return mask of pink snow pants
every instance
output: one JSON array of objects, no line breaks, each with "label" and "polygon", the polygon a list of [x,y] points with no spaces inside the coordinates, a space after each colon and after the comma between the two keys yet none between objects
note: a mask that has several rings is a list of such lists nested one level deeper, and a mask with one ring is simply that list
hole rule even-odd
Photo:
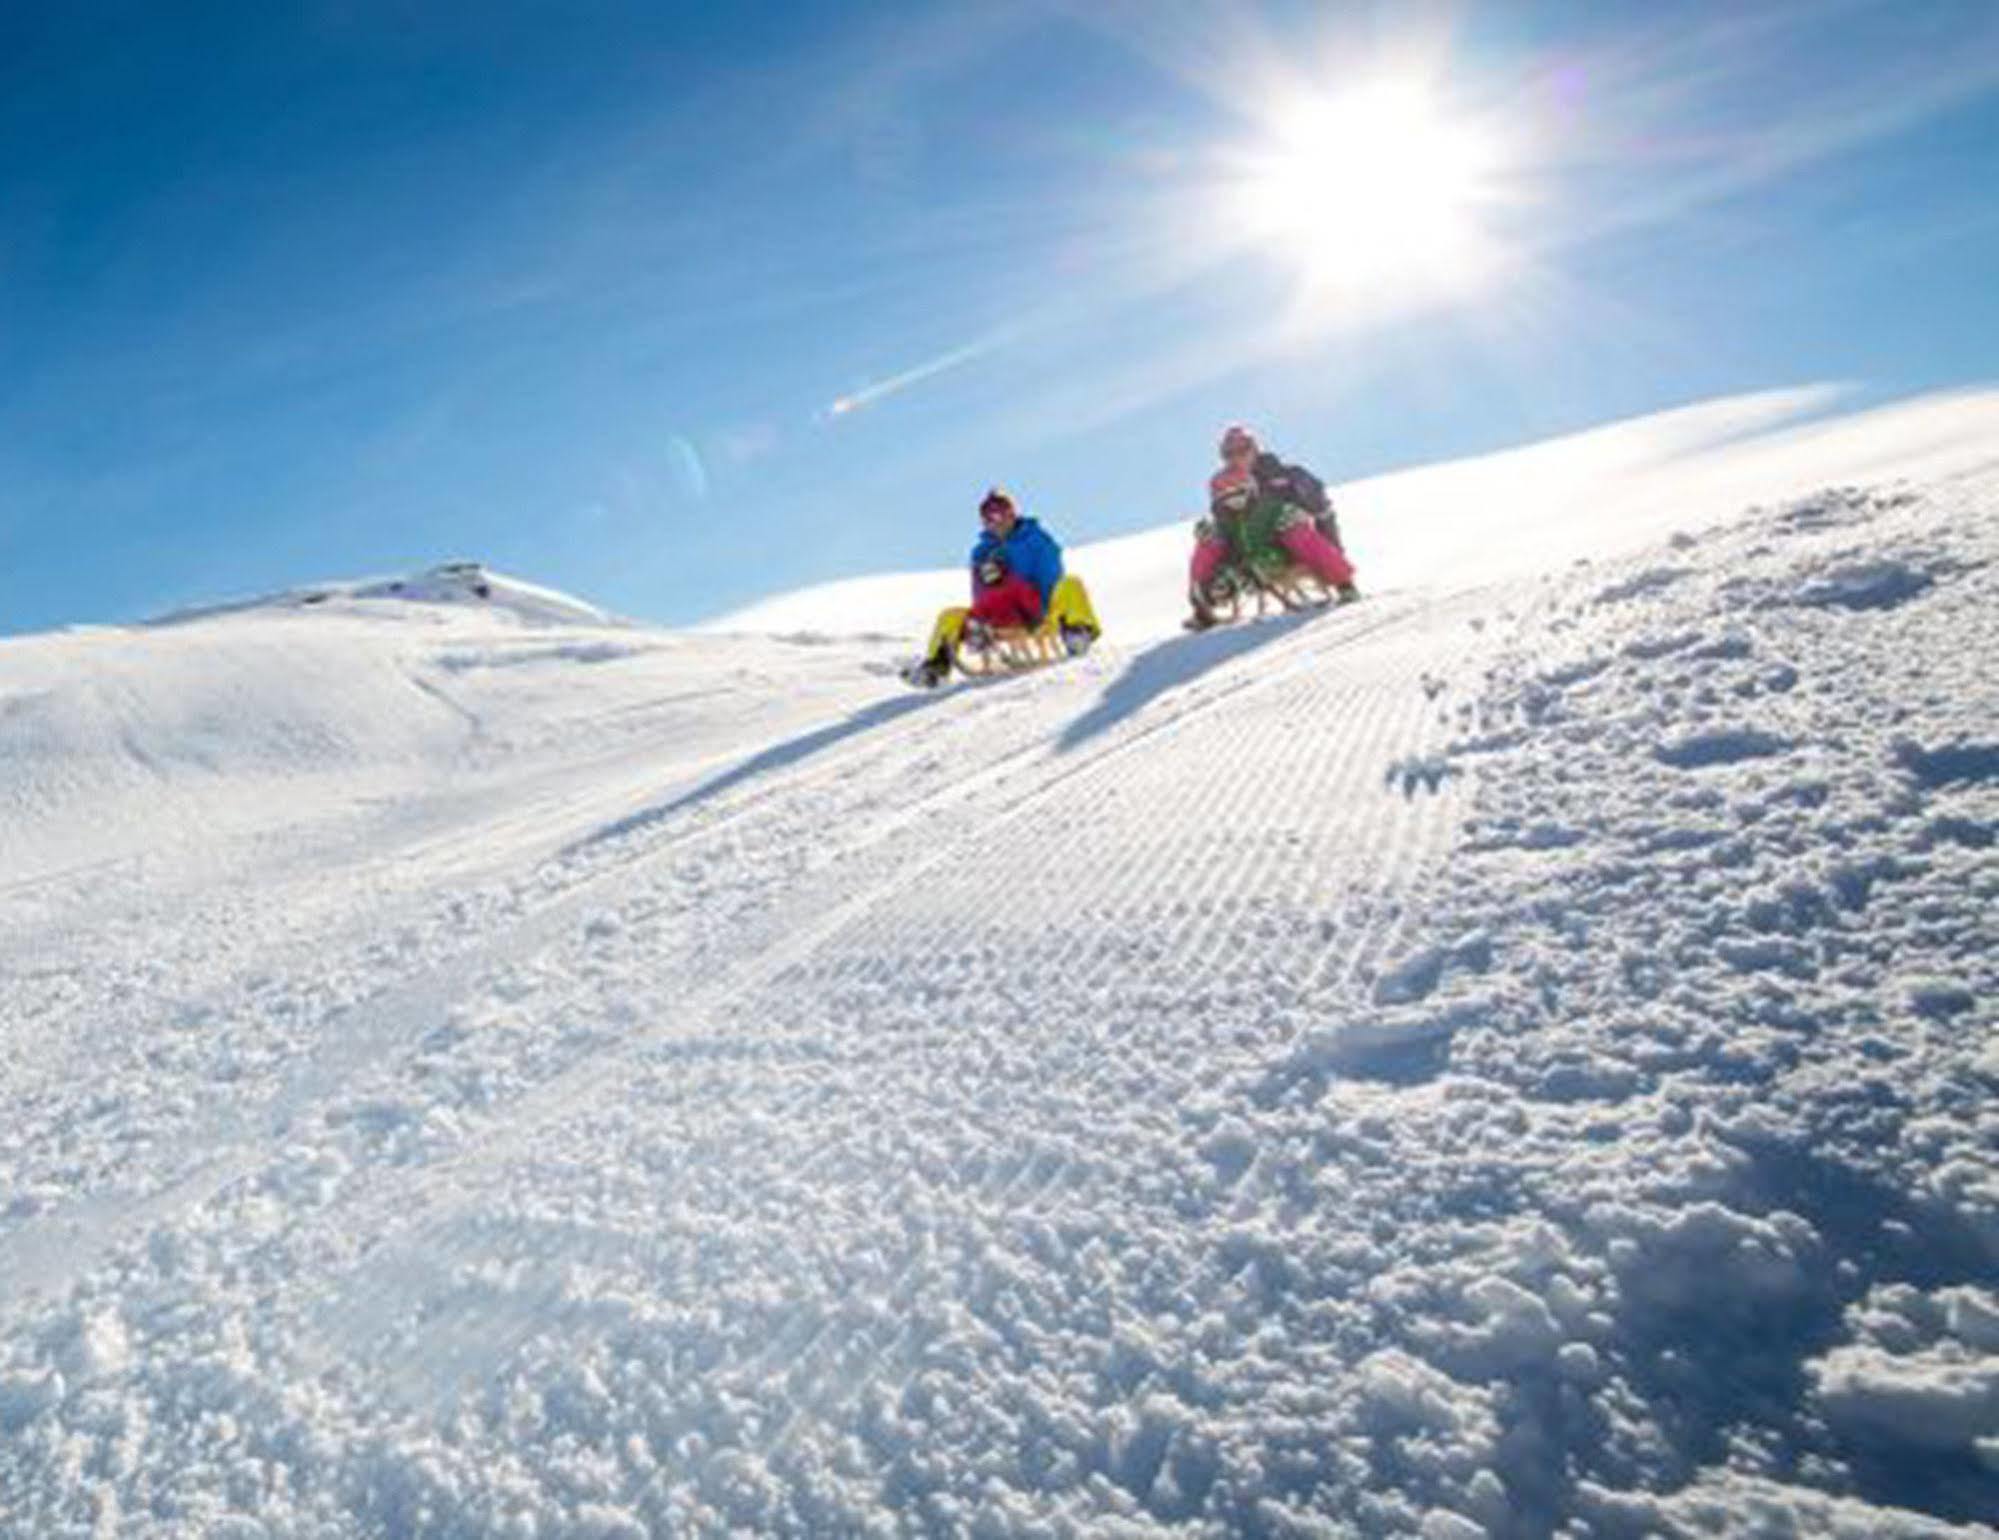
[{"label": "pink snow pants", "polygon": [[[1279,532],[1278,540],[1290,555],[1329,585],[1336,588],[1353,584],[1354,569],[1342,550],[1334,544],[1309,520],[1302,520],[1293,527]],[[1197,541],[1190,565],[1190,581],[1196,593],[1205,591],[1206,586],[1228,559],[1229,547],[1226,541],[1217,536]]]}]

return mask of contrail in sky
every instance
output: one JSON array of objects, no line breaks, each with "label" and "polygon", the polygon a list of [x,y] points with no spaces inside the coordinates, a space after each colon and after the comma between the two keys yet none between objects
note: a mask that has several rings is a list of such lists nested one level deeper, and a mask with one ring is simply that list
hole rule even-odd
[{"label": "contrail in sky", "polygon": [[824,416],[831,419],[845,416],[873,404],[882,399],[962,365],[992,351],[1011,339],[1012,332],[1000,332],[948,352],[888,378],[837,398],[825,409]]}]

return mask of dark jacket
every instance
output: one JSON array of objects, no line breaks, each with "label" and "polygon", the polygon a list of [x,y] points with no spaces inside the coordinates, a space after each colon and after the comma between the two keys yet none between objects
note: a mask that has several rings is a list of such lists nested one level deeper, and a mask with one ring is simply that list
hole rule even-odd
[{"label": "dark jacket", "polygon": [[1253,463],[1252,468],[1261,497],[1273,499],[1316,515],[1330,511],[1330,503],[1324,485],[1313,473],[1301,466],[1287,464],[1273,453],[1261,452]]}]

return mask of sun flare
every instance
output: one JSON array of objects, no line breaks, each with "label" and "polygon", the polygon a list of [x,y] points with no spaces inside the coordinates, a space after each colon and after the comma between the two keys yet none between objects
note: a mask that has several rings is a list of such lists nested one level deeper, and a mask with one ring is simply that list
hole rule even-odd
[{"label": "sun flare", "polygon": [[1425,86],[1413,80],[1383,79],[1338,96],[1300,102],[1275,118],[1269,147],[1251,159],[1239,189],[1249,236],[1255,244],[1281,247],[1297,264],[1311,289],[1341,292],[1405,293],[1461,288],[1476,282],[1489,266],[1492,245],[1480,221],[1501,156],[1492,133],[1447,112]]}]

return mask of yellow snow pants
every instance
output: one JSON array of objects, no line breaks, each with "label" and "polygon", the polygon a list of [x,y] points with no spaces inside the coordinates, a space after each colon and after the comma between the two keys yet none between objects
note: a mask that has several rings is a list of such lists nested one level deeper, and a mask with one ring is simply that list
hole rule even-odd
[{"label": "yellow snow pants", "polygon": [[[1048,609],[1036,631],[1040,635],[1059,636],[1061,627],[1084,627],[1094,635],[1101,635],[1101,627],[1085,587],[1079,577],[1068,575],[1059,580],[1051,596]],[[938,617],[925,650],[926,659],[948,660],[954,656],[970,611],[968,607],[958,606],[944,609]]]}]

